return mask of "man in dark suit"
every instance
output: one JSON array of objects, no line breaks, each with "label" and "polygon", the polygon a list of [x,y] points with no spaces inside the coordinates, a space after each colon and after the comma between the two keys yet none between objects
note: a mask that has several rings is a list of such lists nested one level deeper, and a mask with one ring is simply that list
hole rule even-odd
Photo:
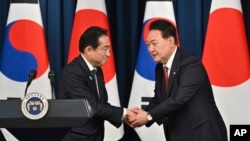
[{"label": "man in dark suit", "polygon": [[[150,24],[147,39],[148,50],[152,57],[157,63],[155,70],[156,75],[155,78],[156,82],[154,90],[155,94],[147,107],[143,110],[136,108],[133,110],[138,114],[136,116],[129,118],[131,126],[138,127],[143,125],[150,126],[153,122],[157,122],[159,124],[163,124],[165,136],[167,140],[174,141],[227,141],[227,133],[225,125],[216,105],[211,86],[207,73],[200,60],[182,49],[177,47],[178,41],[177,43],[176,29],[172,24],[164,20],[155,20]],[[166,66],[167,70],[162,69]]]},{"label": "man in dark suit", "polygon": [[127,109],[113,106],[107,102],[108,98],[101,67],[106,61],[110,55],[109,51],[110,49],[110,43],[108,35],[106,30],[99,27],[94,26],[87,29],[82,35],[79,42],[79,47],[80,55],[71,62],[65,66],[62,72],[59,90],[59,99],[87,99],[91,107],[92,111],[92,116],[83,127],[73,127],[67,134],[63,139],[63,141],[103,141],[104,137],[104,120],[108,121],[115,126],[119,127],[128,114],[132,114],[132,112]]}]

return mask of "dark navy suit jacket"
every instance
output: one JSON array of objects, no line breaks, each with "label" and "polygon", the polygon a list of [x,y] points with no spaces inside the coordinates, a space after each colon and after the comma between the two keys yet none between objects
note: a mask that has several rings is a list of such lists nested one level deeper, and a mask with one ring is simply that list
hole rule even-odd
[{"label": "dark navy suit jacket", "polygon": [[108,121],[115,126],[118,127],[121,125],[122,121],[121,121],[123,113],[123,108],[113,106],[107,102],[108,100],[107,92],[105,86],[102,69],[98,66],[96,75],[97,75],[100,96],[99,98],[94,77],[91,73],[86,63],[80,55],[76,58],[63,69],[60,81],[59,94],[59,99],[87,99],[91,107],[92,111],[92,116],[83,127],[73,127],[63,140],[64,141],[103,141],[104,135],[104,120]]},{"label": "dark navy suit jacket", "polygon": [[[165,135],[168,133],[173,141],[183,141],[187,140],[192,141],[227,141],[227,133],[225,125],[223,120],[219,112],[215,102],[212,90],[206,71],[203,66],[200,60],[178,47],[171,67],[169,76],[169,80],[167,93],[163,86],[164,73],[163,72],[163,64],[157,64],[155,71],[156,75],[155,77],[156,81],[155,88],[155,93],[154,97],[147,108],[146,106],[145,110],[148,111],[153,118],[153,122],[157,122],[159,124],[163,124]],[[151,126],[152,122],[147,124],[147,126]]]}]

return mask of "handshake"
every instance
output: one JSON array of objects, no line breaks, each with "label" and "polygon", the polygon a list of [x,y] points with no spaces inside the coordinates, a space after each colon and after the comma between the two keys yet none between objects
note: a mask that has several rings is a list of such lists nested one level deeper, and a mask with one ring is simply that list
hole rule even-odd
[{"label": "handshake", "polygon": [[123,121],[131,127],[133,128],[140,127],[143,125],[144,125],[150,121],[151,120],[152,120],[151,116],[150,117],[151,119],[149,119],[148,117],[148,113],[145,111],[137,107],[129,109],[126,109],[126,115],[123,120]]}]

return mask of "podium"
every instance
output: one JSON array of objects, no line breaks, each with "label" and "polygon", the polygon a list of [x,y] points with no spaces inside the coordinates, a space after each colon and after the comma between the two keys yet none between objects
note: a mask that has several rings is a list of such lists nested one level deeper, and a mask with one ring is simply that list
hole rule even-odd
[{"label": "podium", "polygon": [[[81,99],[64,99],[48,100],[49,108],[47,114],[43,118],[36,120],[30,120],[24,116],[21,110],[21,99],[14,99],[12,100],[0,100],[0,128],[6,128],[12,133],[20,140],[29,141],[29,136],[30,140],[34,140],[34,136],[36,136],[36,141],[40,139],[48,141],[51,139],[46,138],[41,139],[40,137],[45,136],[47,131],[51,133],[46,134],[50,135],[54,132],[57,134],[61,134],[60,139],[71,127],[75,127],[84,125],[91,116],[91,108],[88,104],[87,100]],[[52,139],[51,140],[55,141],[58,139]],[[31,133],[33,137],[30,137]]]}]

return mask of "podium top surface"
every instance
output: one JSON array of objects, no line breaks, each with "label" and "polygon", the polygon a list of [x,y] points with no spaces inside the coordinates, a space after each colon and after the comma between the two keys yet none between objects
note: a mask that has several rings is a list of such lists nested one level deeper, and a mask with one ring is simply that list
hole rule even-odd
[{"label": "podium top surface", "polygon": [[48,110],[47,114],[42,118],[37,120],[33,120],[26,118],[23,114],[21,110],[21,102],[23,102],[19,99],[16,99],[12,100],[0,100],[0,127],[3,128],[35,128],[56,127],[69,127],[82,126],[90,117],[90,111],[89,113],[90,107],[87,101],[83,99],[64,99],[48,100],[49,109]]}]

